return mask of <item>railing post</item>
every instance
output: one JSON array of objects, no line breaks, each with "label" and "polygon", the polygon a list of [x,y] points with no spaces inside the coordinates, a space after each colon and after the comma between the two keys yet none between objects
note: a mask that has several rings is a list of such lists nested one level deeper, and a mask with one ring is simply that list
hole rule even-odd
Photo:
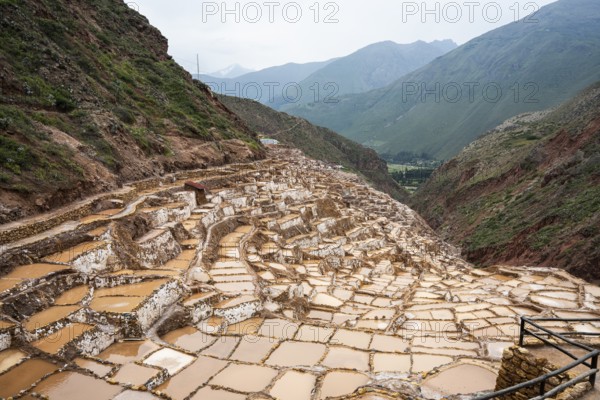
[{"label": "railing post", "polygon": [[520,332],[519,345],[521,347],[523,347],[525,331],[525,320],[523,316],[521,316]]},{"label": "railing post", "polygon": [[[596,353],[592,358],[591,368],[595,370],[598,366],[598,353]],[[595,386],[596,376],[597,374],[595,373],[590,376],[590,383],[593,389]]]},{"label": "railing post", "polygon": [[545,388],[546,380],[543,380],[540,384],[540,393],[539,391],[540,396],[543,396],[545,393]]}]

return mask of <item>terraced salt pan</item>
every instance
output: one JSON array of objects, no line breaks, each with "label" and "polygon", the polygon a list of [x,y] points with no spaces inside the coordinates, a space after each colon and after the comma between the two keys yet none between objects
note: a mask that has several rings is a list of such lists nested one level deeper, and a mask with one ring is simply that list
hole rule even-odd
[{"label": "terraced salt pan", "polygon": [[86,324],[76,323],[68,325],[49,336],[38,340],[32,343],[32,346],[46,353],[54,355],[58,353],[65,345],[81,336],[86,332],[92,330],[94,326]]},{"label": "terraced salt pan", "polygon": [[8,349],[0,352],[0,374],[6,371],[19,363],[24,360],[27,356],[27,354],[19,350],[15,349]]},{"label": "terraced salt pan", "polygon": [[369,379],[366,375],[354,372],[338,371],[331,371],[326,374],[321,386],[319,400],[324,400],[329,397],[336,397],[350,394],[360,387],[368,383]]},{"label": "terraced salt pan", "polygon": [[66,305],[79,304],[84,297],[88,295],[90,291],[89,287],[85,285],[81,285],[71,289],[65,292],[58,297],[55,302],[55,305]]},{"label": "terraced salt pan", "polygon": [[316,377],[311,374],[294,371],[287,371],[282,377],[278,379],[269,392],[270,395],[281,400],[311,400],[312,396],[312,392],[316,382]]},{"label": "terraced salt pan", "polygon": [[[163,384],[158,387],[157,390],[166,394],[175,400],[182,400],[187,397],[199,387],[207,383],[213,377],[225,368],[228,364],[227,362],[203,356],[199,356],[195,361],[175,376],[170,378]],[[213,399],[218,397],[203,397],[203,399]],[[195,398],[200,398],[196,396]]]},{"label": "terraced salt pan", "polygon": [[32,316],[23,322],[23,327],[29,331],[32,332],[40,328],[47,326],[53,322],[61,320],[74,313],[81,308],[78,306],[54,306],[47,309]]},{"label": "terraced salt pan", "polygon": [[27,389],[45,376],[58,370],[58,366],[49,362],[39,359],[31,359],[22,363],[4,374],[0,375],[0,397],[7,398],[17,395],[22,390]]},{"label": "terraced salt pan", "polygon": [[83,393],[85,393],[85,398],[91,400],[107,400],[111,399],[123,389],[118,386],[109,384],[103,380],[94,378],[74,372],[61,372],[47,378],[35,387],[35,392],[53,399],[76,400],[81,399]]},{"label": "terraced salt pan", "polygon": [[112,371],[113,367],[109,365],[102,364],[96,361],[87,359],[78,358],[73,361],[76,365],[91,372],[98,377],[104,377]]},{"label": "terraced salt pan", "polygon": [[306,366],[312,366],[318,363],[324,355],[327,348],[325,345],[319,343],[299,342],[291,342],[287,341],[280,344],[274,352],[269,357],[266,362],[267,365],[283,367]]},{"label": "terraced salt pan", "polygon": [[193,362],[195,358],[184,353],[168,348],[164,348],[152,354],[144,360],[144,364],[161,368],[165,368],[172,376],[188,365]]},{"label": "terraced salt pan", "polygon": [[278,374],[277,370],[267,367],[252,365],[231,364],[209,382],[212,385],[228,388],[245,393],[250,393],[259,392],[265,389]]},{"label": "terraced salt pan", "polygon": [[142,360],[146,355],[159,349],[160,347],[149,339],[144,341],[126,341],[113,344],[97,356],[100,359],[119,364],[125,364]]},{"label": "terraced salt pan", "polygon": [[441,396],[446,396],[464,394],[468,394],[485,391],[493,391],[496,383],[497,374],[484,367],[471,364],[459,364],[443,371],[425,380],[422,385],[421,389],[424,395],[429,398],[438,398]]},{"label": "terraced salt pan", "polygon": [[196,353],[212,345],[217,339],[217,337],[205,334],[193,327],[188,326],[168,333],[162,337],[164,341],[178,347],[191,352]]},{"label": "terraced salt pan", "polygon": [[142,366],[132,363],[123,365],[116,374],[111,378],[115,381],[125,385],[130,385],[141,386],[157,375],[160,371],[157,369]]}]

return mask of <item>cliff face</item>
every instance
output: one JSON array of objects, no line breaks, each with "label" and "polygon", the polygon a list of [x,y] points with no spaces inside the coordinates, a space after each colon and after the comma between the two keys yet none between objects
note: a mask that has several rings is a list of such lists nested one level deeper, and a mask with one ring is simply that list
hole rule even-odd
[{"label": "cliff face", "polygon": [[261,158],[263,152],[253,132],[214,97],[206,87],[193,81],[190,76],[167,55],[168,41],[142,16],[119,0],[65,1],[6,0],[0,2],[0,166],[0,224],[60,206],[82,197],[113,188],[127,182],[183,169],[193,169],[208,165]]},{"label": "cliff face", "polygon": [[524,115],[510,120],[470,145],[456,157],[441,167],[411,200],[413,208],[417,209],[431,225],[452,242],[463,247],[463,253],[473,262],[484,265],[496,263],[529,264],[563,268],[578,276],[591,280],[600,280],[600,141],[600,85],[595,85],[553,112]]}]

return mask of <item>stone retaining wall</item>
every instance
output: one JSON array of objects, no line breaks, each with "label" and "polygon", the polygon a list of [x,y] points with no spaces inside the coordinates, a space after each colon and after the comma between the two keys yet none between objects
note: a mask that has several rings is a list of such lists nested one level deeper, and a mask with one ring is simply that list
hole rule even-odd
[{"label": "stone retaining wall", "polygon": [[[554,365],[544,358],[538,358],[533,355],[526,349],[517,346],[513,346],[505,350],[503,354],[502,364],[497,379],[495,391],[501,390],[542,376],[560,368]],[[584,394],[591,389],[591,385],[586,381],[571,387],[550,400],[574,400],[579,398]],[[539,384],[510,395],[504,396],[502,400],[526,400],[539,396]],[[551,378],[546,382],[545,388],[546,392],[568,381],[579,374],[568,371],[567,372]]]}]

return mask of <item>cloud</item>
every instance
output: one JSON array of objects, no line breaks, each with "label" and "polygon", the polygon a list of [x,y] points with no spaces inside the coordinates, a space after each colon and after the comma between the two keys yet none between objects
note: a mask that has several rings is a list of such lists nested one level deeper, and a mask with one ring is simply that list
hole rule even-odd
[{"label": "cloud", "polygon": [[212,72],[235,63],[255,69],[293,62],[319,61],[346,55],[375,42],[390,40],[400,43],[452,39],[461,44],[488,31],[526,16],[554,0],[525,1],[503,0],[462,1],[440,0],[399,1],[395,0],[338,0],[334,2],[323,0],[238,1],[158,0],[136,0],[137,9],[170,40],[170,54],[189,71],[196,71],[196,54],[200,54],[200,68],[202,72]]}]

